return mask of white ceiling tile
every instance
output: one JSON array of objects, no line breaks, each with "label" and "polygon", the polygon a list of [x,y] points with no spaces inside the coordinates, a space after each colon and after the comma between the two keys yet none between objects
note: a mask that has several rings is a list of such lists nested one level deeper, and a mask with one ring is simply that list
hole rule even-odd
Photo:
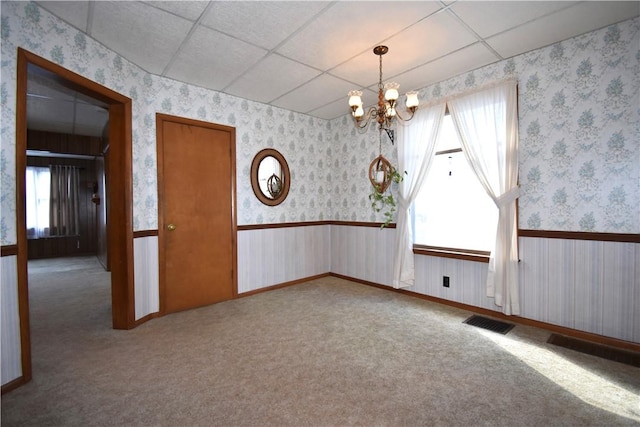
[{"label": "white ceiling tile", "polygon": [[273,54],[268,56],[257,64],[239,79],[226,88],[225,92],[241,97],[267,103],[275,99],[319,75],[321,72],[278,55]]},{"label": "white ceiling tile", "polygon": [[292,34],[302,25],[328,5],[328,2],[304,1],[252,1],[230,2],[215,2],[201,22],[201,24],[242,40],[270,50],[274,48]]},{"label": "white ceiling tile", "polygon": [[155,7],[192,21],[196,21],[209,4],[209,1],[145,1],[144,3]]},{"label": "white ceiling tile", "polygon": [[[402,92],[412,88],[421,88],[496,61],[496,52],[503,57],[510,57],[638,16],[640,12],[640,1],[586,1],[582,2],[552,1],[337,1],[333,2],[225,1],[164,1],[138,2],[128,1],[42,1],[37,4],[82,31],[90,27],[89,35],[103,45],[149,72],[242,97],[325,118],[334,118],[348,113],[347,91],[361,88],[365,106],[376,104],[379,58],[371,51],[378,44],[389,45],[389,53],[383,56],[383,81],[396,80]],[[40,87],[30,83],[29,89],[44,98],[64,99],[68,92],[40,83]],[[476,41],[476,36],[485,38],[495,51]],[[207,25],[194,26],[194,22]]]},{"label": "white ceiling tile", "polygon": [[326,120],[330,120],[350,113],[346,95],[345,98],[326,105],[316,109],[309,112],[310,115],[321,118]]},{"label": "white ceiling tile", "polygon": [[[388,81],[404,71],[413,67],[426,63],[453,51],[476,42],[476,38],[469,32],[453,17],[447,13],[439,13],[426,19],[397,35],[385,41],[384,45],[389,46],[389,52],[383,56],[383,82]],[[377,83],[379,79],[379,57],[370,51],[364,53],[332,70],[332,74],[336,75],[349,81],[353,81],[364,87]]]},{"label": "white ceiling tile", "polygon": [[423,17],[438,10],[441,6],[439,2],[337,2],[278,49],[278,53],[314,67],[322,69],[329,69],[369,49],[418,21]]},{"label": "white ceiling tile", "polygon": [[87,23],[89,7],[89,2],[65,1],[38,1],[38,5],[42,7],[69,24],[83,31],[87,32]]},{"label": "white ceiling tile", "polygon": [[141,2],[95,2],[95,6],[92,35],[108,47],[151,73],[161,74],[192,26],[192,22],[142,3]]},{"label": "white ceiling tile", "polygon": [[434,84],[500,60],[494,54],[481,43],[477,43],[422,66],[402,74],[397,77],[397,81],[401,86],[401,94],[410,90],[415,90],[422,89],[427,86]]},{"label": "white ceiling tile", "polygon": [[[265,56],[267,51],[207,28],[200,26],[193,33],[190,39],[180,51],[175,60],[167,72],[166,76],[182,81],[190,82],[200,86],[217,90],[221,90]],[[219,59],[224,56],[224,60]]]},{"label": "white ceiling tile", "polygon": [[344,94],[345,100],[348,92],[352,88],[349,83],[326,74],[324,74],[295,90],[272,102],[273,105],[294,111],[306,113],[329,103],[336,101],[336,95]]},{"label": "white ceiling tile", "polygon": [[458,16],[481,37],[485,38],[515,27],[540,17],[575,4],[577,2],[563,1],[458,1],[452,5],[450,10]]},{"label": "white ceiling tile", "polygon": [[566,9],[490,38],[486,40],[499,54],[506,58],[510,57],[568,39],[617,22],[637,16],[640,9],[640,2],[633,1],[613,2],[586,1]]}]

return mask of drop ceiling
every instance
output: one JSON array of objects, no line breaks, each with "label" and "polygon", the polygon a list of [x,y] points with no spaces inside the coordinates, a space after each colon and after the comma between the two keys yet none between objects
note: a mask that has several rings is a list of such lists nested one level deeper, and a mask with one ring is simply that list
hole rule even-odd
[{"label": "drop ceiling", "polygon": [[378,77],[378,57],[372,53],[373,47],[382,43],[390,48],[383,58],[383,80],[400,82],[400,92],[421,88],[479,67],[638,16],[640,12],[640,2],[636,1],[454,1],[344,1],[330,2],[308,1],[293,2],[275,1],[73,1],[39,1],[39,5],[148,72],[184,82],[325,119],[332,119],[348,113],[347,92],[353,89],[364,89],[365,106],[375,102]]}]

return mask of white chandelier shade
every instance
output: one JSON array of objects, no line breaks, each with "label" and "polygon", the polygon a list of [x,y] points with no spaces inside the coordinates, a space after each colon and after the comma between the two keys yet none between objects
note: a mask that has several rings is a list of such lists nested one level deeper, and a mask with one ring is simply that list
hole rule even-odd
[{"label": "white chandelier shade", "polygon": [[373,49],[373,53],[379,56],[378,103],[365,110],[362,99],[362,90],[353,90],[348,93],[349,98],[348,102],[356,127],[365,130],[373,119],[378,122],[380,131],[384,130],[391,135],[390,129],[396,118],[402,121],[407,121],[411,120],[419,104],[418,92],[413,90],[406,93],[405,107],[409,115],[405,117],[397,110],[397,103],[399,96],[399,84],[395,82],[388,82],[383,85],[382,80],[382,56],[388,52],[388,47],[384,46],[377,46]]}]

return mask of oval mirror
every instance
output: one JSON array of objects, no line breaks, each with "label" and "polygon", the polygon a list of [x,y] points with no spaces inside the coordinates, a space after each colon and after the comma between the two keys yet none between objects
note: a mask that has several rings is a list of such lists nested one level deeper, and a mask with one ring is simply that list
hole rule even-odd
[{"label": "oval mirror", "polygon": [[270,206],[275,206],[283,202],[288,195],[290,183],[290,172],[285,158],[277,151],[273,149],[264,149],[257,153],[253,160],[251,170],[251,182],[253,190],[257,198],[263,203]]}]

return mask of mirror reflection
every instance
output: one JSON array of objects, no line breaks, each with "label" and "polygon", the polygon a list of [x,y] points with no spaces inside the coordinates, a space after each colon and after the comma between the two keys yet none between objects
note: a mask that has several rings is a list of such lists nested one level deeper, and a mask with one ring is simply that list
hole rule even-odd
[{"label": "mirror reflection", "polygon": [[283,178],[282,173],[282,168],[278,160],[272,156],[268,156],[263,158],[258,168],[258,179],[261,192],[267,197],[274,199],[280,195],[282,191]]},{"label": "mirror reflection", "polygon": [[290,175],[287,163],[283,156],[277,151],[273,149],[264,149],[257,154],[252,162],[251,175],[252,188],[257,198],[263,203],[270,206],[274,206],[282,203],[288,194],[290,181]]}]

